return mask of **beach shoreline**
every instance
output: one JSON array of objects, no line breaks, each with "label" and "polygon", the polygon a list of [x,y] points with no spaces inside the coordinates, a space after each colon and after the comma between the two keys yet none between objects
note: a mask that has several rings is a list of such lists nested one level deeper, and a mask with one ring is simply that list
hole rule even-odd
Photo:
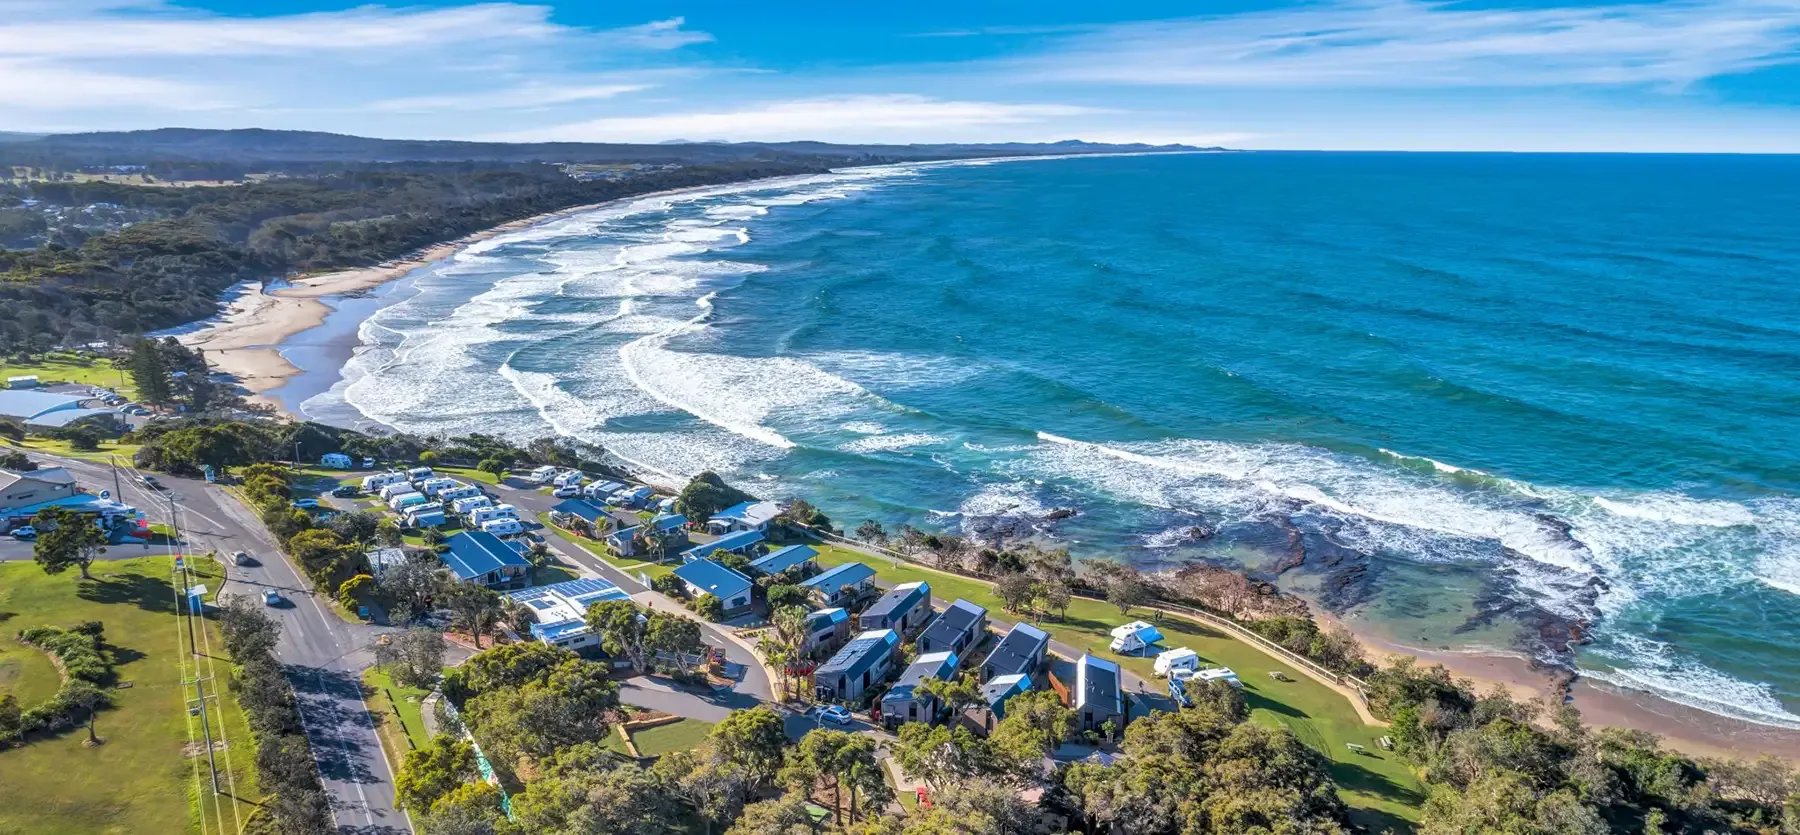
[{"label": "beach shoreline", "polygon": [[[1764,754],[1800,761],[1800,731],[1746,721],[1682,705],[1651,693],[1617,687],[1578,674],[1566,688],[1566,700],[1581,712],[1583,723],[1592,728],[1614,727],[1646,731],[1660,736],[1665,747],[1696,757],[1753,757]],[[1562,698],[1568,673],[1542,667],[1523,655],[1491,650],[1450,651],[1404,646],[1372,636],[1352,623],[1314,613],[1319,622],[1342,625],[1354,635],[1373,663],[1384,664],[1393,657],[1412,656],[1421,666],[1442,665],[1453,677],[1470,681],[1479,694],[1500,687],[1522,702]]]}]

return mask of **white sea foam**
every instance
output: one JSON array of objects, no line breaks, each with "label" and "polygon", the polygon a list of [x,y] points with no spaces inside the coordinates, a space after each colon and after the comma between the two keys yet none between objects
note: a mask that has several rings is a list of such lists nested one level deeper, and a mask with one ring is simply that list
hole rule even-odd
[{"label": "white sea foam", "polygon": [[886,427],[879,423],[868,421],[852,421],[842,424],[839,428],[845,431],[866,435],[879,435],[888,431]]},{"label": "white sea foam", "polygon": [[924,433],[901,433],[899,434],[885,434],[856,439],[841,444],[838,448],[844,451],[861,454],[889,451],[896,451],[945,443],[945,439],[940,436]]},{"label": "white sea foam", "polygon": [[1047,508],[1036,499],[1025,485],[1014,483],[989,484],[964,500],[955,513],[964,517],[984,517],[1007,516],[1038,517],[1047,513]]},{"label": "white sea foam", "polygon": [[1752,512],[1743,505],[1722,501],[1700,501],[1669,493],[1657,493],[1629,499],[1597,497],[1593,500],[1595,504],[1615,514],[1649,521],[1691,526],[1726,527],[1754,525],[1756,520]]},{"label": "white sea foam", "polygon": [[1800,717],[1787,709],[1768,685],[1746,681],[1697,662],[1667,643],[1627,633],[1612,636],[1611,644],[1618,648],[1627,664],[1611,669],[1584,670],[1586,676],[1618,686],[1647,691],[1674,702],[1709,712],[1738,718],[1752,722],[1800,730]]}]

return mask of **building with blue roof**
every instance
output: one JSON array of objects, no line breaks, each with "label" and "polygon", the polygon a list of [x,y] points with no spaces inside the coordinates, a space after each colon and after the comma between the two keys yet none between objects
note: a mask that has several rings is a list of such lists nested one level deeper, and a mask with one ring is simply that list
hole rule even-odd
[{"label": "building with blue roof", "polygon": [[981,638],[985,633],[987,612],[985,608],[963,599],[958,599],[928,625],[917,641],[920,653],[944,651],[964,652],[980,643]]},{"label": "building with blue roof", "polygon": [[642,526],[620,527],[604,535],[604,540],[619,556],[626,557],[635,556],[637,535],[642,531]]},{"label": "building with blue roof", "polygon": [[602,531],[611,524],[611,516],[604,506],[582,499],[567,499],[553,506],[550,511],[552,522],[564,527],[568,526],[569,520],[579,519]]},{"label": "building with blue roof", "polygon": [[932,617],[930,585],[920,580],[897,585],[862,612],[859,617],[859,624],[866,629],[894,629],[904,637],[913,634]]},{"label": "building with blue roof", "polygon": [[493,534],[481,531],[468,531],[450,537],[444,541],[450,550],[438,555],[462,583],[478,583],[485,586],[507,585],[521,582],[529,586],[531,565],[523,555],[521,545],[504,541]]},{"label": "building with blue roof", "polygon": [[730,617],[750,610],[752,581],[738,572],[711,559],[699,559],[684,564],[674,569],[673,574],[685,584],[689,593],[696,598],[703,594],[710,594],[719,599],[723,605],[726,617]]},{"label": "building with blue roof", "polygon": [[723,550],[729,553],[746,554],[765,540],[763,532],[755,530],[734,532],[721,537],[712,542],[701,544],[682,552],[682,561],[688,562],[708,557],[716,551]]},{"label": "building with blue roof", "polygon": [[596,603],[609,600],[630,600],[629,595],[614,584],[599,578],[584,578],[511,592],[507,596],[529,607],[538,620],[529,627],[531,636],[540,641],[579,651],[593,651],[598,649],[601,640],[588,629],[585,619],[587,609]]},{"label": "building with blue roof", "polygon": [[665,513],[655,516],[646,525],[647,535],[658,537],[663,543],[665,551],[679,549],[689,544],[686,515]]},{"label": "building with blue roof", "polygon": [[839,606],[856,601],[873,585],[875,571],[862,563],[847,563],[827,570],[801,583],[802,587],[807,589],[819,606]]},{"label": "building with blue roof", "polygon": [[758,573],[768,575],[779,574],[790,569],[805,565],[813,560],[817,555],[817,551],[808,545],[798,544],[784,547],[771,552],[751,562],[749,566]]},{"label": "building with blue roof", "polygon": [[851,640],[813,673],[815,693],[820,701],[857,701],[873,686],[885,680],[900,642],[899,636],[891,630],[875,630],[861,633]]},{"label": "building with blue roof", "polygon": [[1038,676],[1046,657],[1050,638],[1047,633],[1028,623],[1020,622],[1015,624],[997,644],[984,661],[980,669],[980,680],[986,682],[997,678],[1015,674]]},{"label": "building with blue roof", "polygon": [[761,531],[766,529],[770,521],[780,514],[780,507],[773,502],[765,501],[746,501],[722,510],[710,517],[706,523],[708,530],[718,533],[751,530]]},{"label": "building with blue roof", "polygon": [[850,617],[846,609],[840,608],[829,608],[812,611],[806,618],[806,638],[801,653],[808,656],[834,650],[849,637]]},{"label": "building with blue roof", "polygon": [[991,733],[998,721],[1005,718],[1005,703],[1013,697],[1031,690],[1033,686],[1032,679],[1026,675],[1017,673],[994,677],[981,687],[981,705],[970,709],[969,713],[975,715],[982,728],[986,732]]},{"label": "building with blue roof", "polygon": [[99,402],[97,398],[53,393],[41,391],[16,390],[0,390],[0,416],[13,417],[26,424],[42,426],[65,426],[79,419],[96,415],[108,415],[111,420],[116,421],[118,414],[109,408],[83,408],[82,402]]},{"label": "building with blue roof", "polygon": [[883,722],[890,726],[913,721],[935,722],[942,708],[941,703],[936,698],[916,692],[917,686],[928,680],[944,680],[954,674],[959,662],[957,654],[949,651],[919,655],[882,698],[881,711]]}]

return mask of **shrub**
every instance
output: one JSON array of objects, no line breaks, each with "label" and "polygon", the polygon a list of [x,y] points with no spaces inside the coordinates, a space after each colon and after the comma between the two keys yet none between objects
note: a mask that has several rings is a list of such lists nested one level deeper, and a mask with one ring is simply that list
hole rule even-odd
[{"label": "shrub", "polygon": [[713,594],[701,594],[693,603],[694,611],[708,620],[716,622],[723,620],[725,612],[722,601]]}]

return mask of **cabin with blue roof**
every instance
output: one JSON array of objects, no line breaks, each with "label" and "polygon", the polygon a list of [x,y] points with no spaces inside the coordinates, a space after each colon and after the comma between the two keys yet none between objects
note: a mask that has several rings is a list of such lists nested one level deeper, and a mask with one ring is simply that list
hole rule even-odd
[{"label": "cabin with blue roof", "polygon": [[550,511],[551,521],[556,525],[567,528],[573,520],[578,519],[592,527],[597,532],[603,531],[613,523],[610,514],[604,506],[582,499],[567,499],[553,506]]},{"label": "cabin with blue roof", "polygon": [[926,628],[917,641],[920,653],[928,653],[948,650],[960,653],[975,647],[986,633],[987,612],[985,608],[963,599],[957,599]]},{"label": "cabin with blue roof", "polygon": [[917,686],[929,680],[944,680],[953,675],[959,662],[956,652],[945,651],[920,655],[902,674],[893,687],[884,694],[881,704],[881,716],[884,723],[890,726],[913,721],[935,722],[942,708],[941,703],[936,698],[916,692]]},{"label": "cabin with blue roof", "polygon": [[703,594],[710,594],[719,599],[723,605],[725,616],[729,618],[748,611],[751,606],[752,581],[738,572],[711,559],[699,559],[684,564],[674,569],[673,574],[685,584],[689,594],[696,598]]},{"label": "cabin with blue roof", "polygon": [[642,531],[642,526],[620,527],[607,533],[604,537],[604,541],[618,555],[622,557],[633,557],[636,553],[636,543],[637,535]]},{"label": "cabin with blue roof", "polygon": [[1015,673],[994,677],[981,687],[981,704],[968,709],[965,715],[974,716],[984,732],[991,733],[998,721],[1005,718],[1005,703],[1013,697],[1032,690],[1032,678],[1024,674]]},{"label": "cabin with blue roof", "polygon": [[508,597],[529,607],[538,620],[529,627],[530,636],[540,641],[580,652],[594,652],[599,650],[600,638],[591,632],[585,621],[587,609],[596,603],[609,600],[630,600],[629,595],[617,586],[603,579],[583,578],[508,593]]},{"label": "cabin with blue roof", "polygon": [[802,582],[801,586],[807,589],[818,606],[845,606],[861,598],[866,591],[872,587],[876,571],[861,563],[847,563],[827,570]]},{"label": "cabin with blue roof", "polygon": [[771,552],[751,562],[750,567],[759,574],[773,575],[808,564],[816,558],[818,552],[808,545],[798,544],[784,547]]},{"label": "cabin with blue roof", "polygon": [[725,535],[712,542],[701,544],[682,552],[682,561],[687,562],[707,558],[716,551],[722,550],[731,553],[746,555],[765,540],[762,531],[748,530]]},{"label": "cabin with blue roof", "polygon": [[904,637],[913,634],[932,617],[931,590],[929,584],[922,581],[913,581],[895,586],[859,615],[859,624],[866,629],[894,629]]},{"label": "cabin with blue roof", "polygon": [[1009,675],[1020,674],[1033,677],[1039,676],[1046,657],[1050,639],[1047,633],[1028,623],[1017,622],[1006,634],[988,655],[981,666],[979,678],[984,682]]},{"label": "cabin with blue roof", "polygon": [[481,584],[488,587],[517,584],[530,585],[531,563],[524,557],[521,545],[504,541],[493,534],[481,531],[468,531],[450,537],[444,541],[450,550],[438,555],[461,582]]},{"label": "cabin with blue roof", "polygon": [[706,525],[709,531],[722,534],[734,531],[764,531],[772,520],[780,514],[780,507],[773,502],[765,501],[746,501],[720,511],[707,520]]},{"label": "cabin with blue roof", "polygon": [[801,649],[803,655],[811,656],[816,654],[835,650],[849,635],[850,617],[846,609],[840,608],[829,608],[811,612],[806,619],[806,639]]},{"label": "cabin with blue roof", "polygon": [[675,549],[688,545],[687,520],[686,516],[681,514],[662,514],[654,517],[647,524],[646,534],[661,538],[666,549]]},{"label": "cabin with blue roof", "polygon": [[890,671],[894,655],[900,644],[899,636],[891,630],[863,631],[813,672],[815,694],[819,701],[857,701],[873,686],[881,683]]}]

